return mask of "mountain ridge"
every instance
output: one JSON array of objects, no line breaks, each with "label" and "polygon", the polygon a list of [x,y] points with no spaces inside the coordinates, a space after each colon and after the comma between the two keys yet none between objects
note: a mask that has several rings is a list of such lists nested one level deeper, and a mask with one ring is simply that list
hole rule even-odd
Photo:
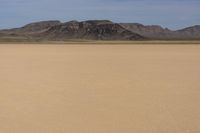
[{"label": "mountain ridge", "polygon": [[158,25],[145,25],[137,23],[119,23],[126,29],[132,31],[153,40],[155,39],[156,40],[200,40],[200,25],[197,25],[188,27],[178,30],[171,30],[167,28],[163,28],[162,26]]},{"label": "mountain ridge", "polygon": [[4,38],[15,39],[20,39],[22,38],[26,40],[50,40],[63,41],[71,39],[77,39],[98,40],[177,40],[200,40],[200,25],[191,26],[178,30],[171,30],[158,25],[145,25],[138,23],[115,23],[109,20],[96,20],[78,21],[74,20],[62,23],[58,20],[51,20],[45,21],[34,22],[23,26],[19,28],[7,29],[0,30],[0,39]]}]

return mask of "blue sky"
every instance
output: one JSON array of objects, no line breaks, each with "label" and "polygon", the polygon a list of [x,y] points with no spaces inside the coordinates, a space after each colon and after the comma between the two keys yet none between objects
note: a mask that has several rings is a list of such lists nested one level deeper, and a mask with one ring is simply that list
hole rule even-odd
[{"label": "blue sky", "polygon": [[167,27],[171,29],[178,29],[189,26],[200,24],[200,0],[0,0],[0,28],[7,28],[18,27],[31,22],[46,20],[59,20],[63,21],[76,20],[83,21],[81,20],[96,19],[107,19],[111,20],[115,22],[134,22],[146,24],[151,25],[151,24],[162,25],[163,27]]}]

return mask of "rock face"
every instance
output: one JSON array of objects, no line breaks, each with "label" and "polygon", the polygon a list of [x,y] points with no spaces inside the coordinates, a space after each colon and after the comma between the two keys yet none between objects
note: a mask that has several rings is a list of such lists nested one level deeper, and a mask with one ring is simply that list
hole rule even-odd
[{"label": "rock face", "polygon": [[150,39],[165,40],[176,40],[174,39],[182,40],[199,39],[200,39],[200,25],[195,26],[186,28],[181,30],[174,31],[170,30],[167,28],[162,28],[161,26],[157,25],[148,25],[146,26],[141,24],[135,23],[120,23],[120,25],[126,29],[139,34],[146,37]]},{"label": "rock face", "polygon": [[14,36],[25,36],[29,38],[40,40],[58,40],[62,41],[72,39],[79,39],[100,40],[142,40],[146,38],[136,33],[130,31],[124,28],[120,25],[107,20],[91,20],[89,21],[85,21],[81,22],[75,21],[71,21],[64,23],[62,23],[58,21],[46,21],[28,24],[23,27],[9,30],[6,30],[0,31],[0,33],[3,33],[7,35]]}]

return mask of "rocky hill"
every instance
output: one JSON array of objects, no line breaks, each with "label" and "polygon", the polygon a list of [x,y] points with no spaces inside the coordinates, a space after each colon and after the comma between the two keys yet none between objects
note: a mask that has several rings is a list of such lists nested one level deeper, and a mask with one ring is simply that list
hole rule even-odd
[{"label": "rocky hill", "polygon": [[174,39],[181,40],[199,40],[200,38],[200,25],[198,25],[194,26],[179,30],[174,31],[167,28],[164,28],[158,25],[146,25],[146,26],[141,24],[135,23],[120,23],[120,25],[126,29],[139,34],[146,37],[150,39],[165,40],[176,40]]},{"label": "rocky hill", "polygon": [[182,29],[183,30],[179,30],[175,31],[175,33],[178,37],[179,34],[179,37],[187,38],[196,39],[200,39],[200,25],[197,25],[190,27]]},{"label": "rocky hill", "polygon": [[48,40],[63,41],[72,39],[76,39],[99,40],[154,40],[200,40],[200,25],[190,27],[175,31],[171,30],[167,28],[164,28],[158,25],[144,25],[137,23],[115,23],[111,21],[107,20],[90,20],[88,21],[84,21],[80,22],[76,21],[71,21],[63,23],[59,21],[45,21],[32,23],[24,26],[20,28],[9,29],[5,30],[0,30],[0,40],[38,40]]},{"label": "rocky hill", "polygon": [[12,38],[13,37],[17,38],[18,37],[24,37],[27,39],[48,40],[57,40],[62,41],[72,39],[79,39],[100,40],[141,40],[146,39],[146,38],[138,34],[128,30],[123,27],[119,24],[106,20],[92,20],[88,21],[84,21],[82,22],[75,21],[71,21],[64,23],[62,23],[58,21],[47,21],[32,23],[24,26],[24,27],[6,30],[1,30],[0,32],[0,36]]}]

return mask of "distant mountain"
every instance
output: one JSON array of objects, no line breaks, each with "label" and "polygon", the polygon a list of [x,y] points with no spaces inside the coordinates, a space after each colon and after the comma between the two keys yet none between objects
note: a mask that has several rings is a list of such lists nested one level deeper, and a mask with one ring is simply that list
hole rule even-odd
[{"label": "distant mountain", "polygon": [[91,20],[89,21],[82,21],[84,22],[72,21],[68,22],[58,25],[52,27],[48,30],[44,32],[43,32],[41,36],[43,36],[47,39],[59,40],[72,39],[83,39],[102,40],[137,40],[144,39],[144,37],[140,35],[133,32],[127,30],[120,25],[107,20]]},{"label": "distant mountain", "polygon": [[162,39],[167,38],[169,37],[170,39],[170,34],[171,36],[172,31],[166,28],[167,29],[165,29],[158,25],[151,25],[147,26],[137,23],[121,23],[119,24],[128,30],[133,31],[134,31],[134,32],[147,37],[151,39]]},{"label": "distant mountain", "polygon": [[200,25],[190,27],[175,31],[173,31],[167,28],[163,28],[158,25],[147,25],[147,26],[137,23],[114,23],[108,20],[90,20],[88,21],[84,21],[80,22],[76,21],[71,21],[64,23],[59,22],[61,21],[44,21],[28,24],[20,28],[9,29],[5,30],[0,30],[0,39],[3,40],[28,40],[26,41],[33,40],[48,40],[63,41],[72,39],[76,39],[99,40],[154,40],[176,40],[174,39],[181,40],[200,40]]},{"label": "distant mountain", "polygon": [[41,22],[37,22],[28,24],[20,28],[9,29],[7,30],[2,30],[0,31],[1,33],[14,34],[35,34],[43,32],[49,29],[50,27],[61,24],[61,22],[59,21],[43,21]]},{"label": "distant mountain", "polygon": [[196,26],[189,27],[187,28],[183,28],[185,29],[175,31],[175,34],[181,36],[179,37],[187,38],[196,39],[200,39],[200,25],[196,25]]},{"label": "distant mountain", "polygon": [[58,21],[45,21],[33,23],[24,26],[24,27],[6,30],[2,30],[0,31],[0,35],[1,37],[3,33],[3,37],[12,38],[23,37],[27,39],[48,40],[57,40],[62,41],[72,39],[79,39],[100,40],[142,40],[146,38],[136,33],[130,31],[126,29],[119,24],[106,20],[90,20],[88,21],[79,22],[77,21],[71,21],[64,23],[62,23]]},{"label": "distant mountain", "polygon": [[146,37],[150,39],[156,39],[160,40],[161,39],[168,40],[172,40],[176,39],[181,40],[200,39],[200,25],[194,26],[179,30],[175,31],[173,31],[167,28],[164,28],[158,25],[148,25],[146,26],[141,24],[135,23],[120,23],[120,25],[126,29],[139,34]]},{"label": "distant mountain", "polygon": [[10,41],[14,40],[19,41],[27,40],[26,41],[38,40],[39,39],[35,36],[37,36],[42,33],[46,31],[50,28],[56,25],[58,25],[62,23],[59,21],[43,21],[39,22],[31,23],[19,28],[8,29],[4,30],[0,30],[0,40]]}]

